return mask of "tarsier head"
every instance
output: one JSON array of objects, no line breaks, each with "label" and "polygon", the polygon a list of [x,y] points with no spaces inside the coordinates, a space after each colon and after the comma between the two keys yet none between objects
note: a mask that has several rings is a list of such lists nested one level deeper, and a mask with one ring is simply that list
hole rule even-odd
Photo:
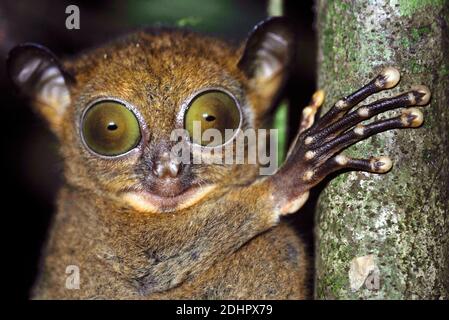
[{"label": "tarsier head", "polygon": [[[74,59],[59,61],[47,48],[29,43],[18,47],[11,52],[8,62],[10,76],[21,92],[29,98],[35,108],[47,121],[51,129],[59,139],[65,166],[65,178],[70,185],[101,194],[122,205],[145,211],[168,211],[189,206],[207,195],[211,190],[249,182],[258,175],[257,164],[215,163],[188,163],[173,159],[173,147],[181,142],[185,146],[190,146],[190,157],[203,151],[234,144],[238,131],[263,127],[268,112],[277,101],[293,51],[293,34],[283,18],[273,18],[257,26],[243,46],[236,48],[218,40],[188,32],[161,29],[138,32],[110,44],[82,54]],[[212,128],[223,134],[223,140],[210,145],[208,141],[193,135],[194,123],[200,123],[202,129]],[[186,136],[172,138],[175,129],[185,130]],[[235,134],[225,137],[225,129],[234,129]]]}]

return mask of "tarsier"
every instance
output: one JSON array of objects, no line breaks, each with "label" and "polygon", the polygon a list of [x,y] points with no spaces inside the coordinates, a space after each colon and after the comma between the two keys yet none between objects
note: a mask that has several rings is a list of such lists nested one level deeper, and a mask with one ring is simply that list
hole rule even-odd
[{"label": "tarsier", "polygon": [[[294,33],[283,17],[267,19],[256,27],[242,47],[235,47],[216,39],[181,30],[153,29],[142,31],[61,62],[48,50],[38,45],[24,44],[13,49],[8,59],[8,68],[11,79],[44,118],[59,140],[64,164],[65,183],[58,195],[57,212],[52,223],[41,272],[31,296],[38,299],[67,298],[98,299],[236,299],[241,298],[298,299],[311,297],[306,281],[310,262],[300,238],[281,218],[298,210],[308,198],[309,190],[331,173],[341,169],[385,173],[393,164],[386,156],[355,160],[340,153],[343,149],[370,136],[391,129],[418,127],[423,121],[423,114],[416,107],[406,108],[396,117],[360,124],[376,115],[395,108],[426,105],[430,98],[429,88],[420,85],[403,94],[362,105],[358,104],[374,93],[394,87],[399,81],[399,71],[387,66],[371,81],[353,93],[337,101],[329,111],[315,121],[314,117],[323,100],[323,91],[316,92],[310,106],[304,108],[298,134],[282,166],[272,175],[260,176],[258,164],[188,164],[176,161],[170,155],[174,142],[169,138],[174,129],[189,129],[192,121],[199,121],[207,128],[244,130],[266,126],[287,77],[296,44]],[[66,289],[66,267],[79,265],[80,275],[79,290]],[[187,138],[182,142],[193,145],[192,154],[208,147],[204,142]]]}]

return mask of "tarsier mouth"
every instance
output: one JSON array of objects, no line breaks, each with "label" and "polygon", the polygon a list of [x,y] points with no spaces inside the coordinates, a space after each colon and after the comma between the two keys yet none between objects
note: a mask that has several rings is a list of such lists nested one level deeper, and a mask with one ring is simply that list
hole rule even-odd
[{"label": "tarsier mouth", "polygon": [[160,195],[149,191],[129,191],[124,193],[123,197],[124,201],[136,210],[143,212],[170,212],[186,208],[192,205],[208,194],[217,187],[214,185],[201,186],[199,185],[193,185],[178,194],[171,196]]}]

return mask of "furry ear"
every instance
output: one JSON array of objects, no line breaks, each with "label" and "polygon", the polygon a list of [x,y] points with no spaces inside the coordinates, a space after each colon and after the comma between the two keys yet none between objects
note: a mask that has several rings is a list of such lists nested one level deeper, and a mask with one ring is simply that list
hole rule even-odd
[{"label": "furry ear", "polygon": [[48,122],[52,130],[58,131],[64,112],[70,104],[70,95],[68,85],[74,80],[62,67],[55,55],[45,47],[35,44],[26,43],[17,46],[10,51],[7,60],[7,66],[9,77],[21,93],[29,99],[37,110]]},{"label": "furry ear", "polygon": [[291,64],[294,56],[295,38],[292,26],[285,17],[272,17],[258,24],[251,33],[246,43],[243,54],[238,64],[239,68],[243,71],[250,81],[250,87],[264,100],[263,111],[270,109],[275,102],[286,79],[289,67]]}]

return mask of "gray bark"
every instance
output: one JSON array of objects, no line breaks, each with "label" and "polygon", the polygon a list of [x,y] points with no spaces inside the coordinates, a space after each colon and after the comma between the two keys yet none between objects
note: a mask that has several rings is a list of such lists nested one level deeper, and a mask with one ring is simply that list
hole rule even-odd
[{"label": "gray bark", "polygon": [[[321,299],[449,299],[449,47],[449,6],[447,0],[408,0],[336,1],[316,0],[319,57],[318,86],[326,91],[327,103],[323,111],[327,110],[331,104],[368,81],[384,66],[394,66],[400,70],[402,79],[397,87],[370,98],[368,102],[405,91],[413,84],[426,84],[432,91],[431,104],[424,108],[424,125],[418,129],[394,130],[377,135],[348,149],[345,154],[363,159],[373,155],[388,155],[394,160],[394,168],[385,175],[380,175],[355,172],[341,174],[331,181],[320,196],[316,221],[316,270],[315,297]],[[379,279],[379,286],[374,282]],[[368,273],[368,281],[364,281]]]}]

